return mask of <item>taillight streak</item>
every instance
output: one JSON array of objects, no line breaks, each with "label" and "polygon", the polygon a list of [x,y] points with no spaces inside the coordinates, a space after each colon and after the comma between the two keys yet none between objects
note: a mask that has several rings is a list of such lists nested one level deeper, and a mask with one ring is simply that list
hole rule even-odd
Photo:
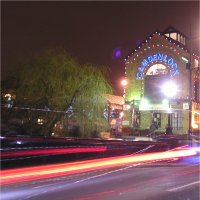
[{"label": "taillight streak", "polygon": [[65,154],[82,153],[86,153],[86,152],[90,153],[97,152],[103,152],[107,150],[107,148],[106,146],[103,146],[99,147],[93,147],[71,148],[60,148],[48,149],[24,150],[8,152],[2,152],[1,154],[1,158],[17,157],[24,156],[29,156],[42,155],[57,154],[55,155]]},{"label": "taillight streak", "polygon": [[188,156],[196,155],[196,152],[192,150],[176,150],[174,151],[154,153],[149,153],[138,155],[113,157],[109,158],[104,158],[85,161],[76,162],[61,164],[48,165],[44,166],[34,167],[30,167],[18,169],[14,169],[6,170],[1,171],[1,183],[4,184],[14,183],[18,182],[35,180],[40,179],[53,177],[71,174],[84,172],[98,169],[109,168],[123,165],[127,164],[145,162],[162,160],[166,160],[174,158],[178,158]]}]

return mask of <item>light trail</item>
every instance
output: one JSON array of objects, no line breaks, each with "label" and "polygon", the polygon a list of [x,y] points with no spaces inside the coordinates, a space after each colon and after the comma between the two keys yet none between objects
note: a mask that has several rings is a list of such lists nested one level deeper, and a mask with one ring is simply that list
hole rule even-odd
[{"label": "light trail", "polygon": [[191,150],[198,152],[200,152],[200,147],[196,146],[197,147],[193,146],[195,147],[185,147],[184,149],[188,150],[186,149]]},{"label": "light trail", "polygon": [[81,153],[85,153],[104,152],[108,149],[107,148],[106,146],[101,146],[99,147],[85,147],[67,148],[57,149],[59,148],[48,149],[44,149],[28,150],[24,150],[8,152],[2,152],[1,154],[1,158],[18,157],[23,156],[27,156],[44,155],[48,155],[52,154],[59,155],[64,154]]},{"label": "light trail", "polygon": [[74,162],[61,164],[57,164],[41,166],[33,167],[29,167],[17,169],[1,170],[1,184],[10,184],[20,182],[36,180],[41,179],[67,175],[95,170],[106,168],[110,168],[123,165],[136,163],[165,160],[190,156],[196,155],[196,152],[192,150],[174,150],[176,151],[165,152],[153,153],[149,153],[138,155],[134,155],[114,157],[104,158],[85,161]]}]

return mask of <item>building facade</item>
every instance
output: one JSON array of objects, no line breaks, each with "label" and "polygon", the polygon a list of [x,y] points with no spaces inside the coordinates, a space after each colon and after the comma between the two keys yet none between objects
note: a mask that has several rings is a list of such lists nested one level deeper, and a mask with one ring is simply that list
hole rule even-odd
[{"label": "building facade", "polygon": [[199,57],[193,53],[192,53],[189,39],[183,34],[172,27],[168,27],[164,32],[155,32],[151,35],[128,55],[125,59],[125,79],[127,80],[127,84],[124,88],[124,97],[125,101],[124,110],[123,124],[128,127],[132,128],[136,131],[162,132],[171,131],[176,134],[199,133],[200,129],[200,83]]}]

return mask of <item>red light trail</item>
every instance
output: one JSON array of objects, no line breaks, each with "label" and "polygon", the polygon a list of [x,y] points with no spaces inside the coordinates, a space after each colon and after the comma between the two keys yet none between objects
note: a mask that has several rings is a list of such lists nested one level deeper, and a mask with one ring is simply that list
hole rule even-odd
[{"label": "red light trail", "polygon": [[166,160],[175,158],[179,158],[189,156],[196,155],[196,152],[192,150],[177,150],[173,151],[153,153],[149,153],[143,154],[113,157],[97,159],[85,161],[74,162],[61,164],[57,164],[41,166],[33,167],[29,167],[17,169],[1,170],[1,184],[10,184],[20,182],[36,180],[41,179],[67,175],[72,174],[95,170],[99,169],[115,167],[124,165],[129,164],[145,162],[154,161]]},{"label": "red light trail", "polygon": [[82,153],[86,153],[86,152],[90,153],[99,152],[104,152],[108,149],[107,148],[106,146],[102,146],[98,147],[84,147],[76,148],[65,148],[59,149],[61,148],[45,149],[27,150],[22,150],[13,152],[2,152],[1,154],[1,158],[15,157],[26,156],[44,155],[55,154],[57,155],[62,154]]}]

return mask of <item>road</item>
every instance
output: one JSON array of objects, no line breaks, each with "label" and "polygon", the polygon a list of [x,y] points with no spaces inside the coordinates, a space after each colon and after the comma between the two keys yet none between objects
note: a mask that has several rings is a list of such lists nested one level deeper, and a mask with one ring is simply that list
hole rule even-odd
[{"label": "road", "polygon": [[77,162],[73,163],[53,165],[2,171],[2,176],[1,199],[4,200],[198,200],[200,196],[200,179],[199,154],[193,154],[194,151],[189,152],[181,149],[180,151],[159,153],[152,153],[137,155],[122,156],[109,158],[103,158],[95,160]]}]

